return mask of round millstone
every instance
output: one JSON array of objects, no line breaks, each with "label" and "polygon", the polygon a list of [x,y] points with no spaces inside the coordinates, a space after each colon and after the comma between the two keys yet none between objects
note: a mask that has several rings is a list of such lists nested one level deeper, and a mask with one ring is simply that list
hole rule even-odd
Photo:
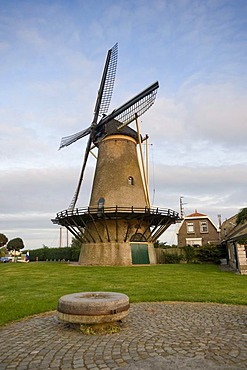
[{"label": "round millstone", "polygon": [[129,311],[129,298],[126,294],[111,292],[84,292],[80,293],[76,293],[63,296],[59,299],[57,310],[59,319],[67,322],[79,324],[88,324],[109,323],[118,322],[128,315]]}]

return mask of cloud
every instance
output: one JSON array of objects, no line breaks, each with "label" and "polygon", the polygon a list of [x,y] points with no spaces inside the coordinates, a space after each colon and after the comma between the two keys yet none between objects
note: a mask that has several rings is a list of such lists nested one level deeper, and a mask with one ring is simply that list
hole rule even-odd
[{"label": "cloud", "polygon": [[170,166],[160,164],[155,170],[155,180],[153,183],[151,175],[150,181],[151,187],[155,187],[155,205],[161,207],[178,209],[180,196],[184,196],[185,202],[188,203],[187,209],[191,210],[187,214],[192,212],[195,208],[201,210],[201,212],[215,217],[218,213],[222,213],[222,217],[230,217],[231,214],[237,213],[240,208],[245,207],[246,200],[245,191],[243,184],[247,184],[247,165],[239,165],[212,167],[204,167]]},{"label": "cloud", "polygon": [[[176,146],[184,146],[185,144],[199,147],[201,143],[207,143],[209,152],[211,146],[221,146],[222,149],[236,149],[240,150],[246,147],[245,139],[247,135],[247,95],[245,91],[239,90],[237,86],[232,85],[231,83],[217,84],[184,84],[176,95],[172,97],[165,96],[161,87],[154,106],[142,117],[143,123],[142,127],[145,131],[151,133],[151,139],[159,143],[164,142],[169,142]],[[227,156],[226,150],[224,155]]]},{"label": "cloud", "polygon": [[[80,166],[76,167],[67,167],[51,166],[53,167],[23,169],[4,171],[1,181],[1,190],[0,194],[1,214],[28,213],[33,212],[42,214],[52,212],[57,212],[68,207],[74,193],[79,176]],[[90,188],[92,180],[92,173],[93,169],[89,166],[87,169],[85,180],[83,185],[87,190],[81,193],[80,206],[87,206]]]},{"label": "cloud", "polygon": [[[187,204],[184,209],[190,213],[196,208],[212,217],[220,211],[224,217],[230,216],[244,206],[247,162],[245,138],[247,134],[246,51],[246,4],[221,1],[199,1],[195,0],[155,1],[150,7],[150,1],[118,2],[109,0],[104,2],[90,1],[80,1],[70,4],[63,2],[4,2],[0,4],[0,16],[2,41],[0,45],[1,79],[0,104],[0,158],[1,162],[0,205],[1,225],[14,237],[21,232],[31,246],[51,245],[49,240],[55,229],[50,220],[57,212],[67,207],[74,193],[86,144],[86,138],[61,151],[57,151],[61,137],[72,134],[89,126],[92,119],[94,106],[106,52],[115,42],[119,41],[118,71],[111,108],[115,108],[158,79],[160,86],[155,104],[140,120],[141,132],[150,134],[150,173],[151,197],[158,206],[179,210],[179,196],[184,195]],[[85,206],[88,201],[95,162],[90,160],[79,205]]]},{"label": "cloud", "polygon": [[[55,218],[57,213],[67,208],[73,196],[78,180],[80,167],[57,167],[53,166],[53,168],[25,169],[2,171],[0,199],[0,217],[1,231],[10,239],[18,236],[23,239],[27,248],[39,248],[44,244],[50,246],[58,246],[58,238],[59,227],[52,224],[51,219]],[[88,166],[77,205],[79,207],[87,207],[89,202],[90,190],[92,185],[93,169]]]},{"label": "cloud", "polygon": [[245,145],[245,141],[244,139],[247,134],[247,96],[246,92],[237,91],[237,88],[227,83],[222,84],[198,86],[193,86],[192,89],[185,89],[182,93],[182,99],[187,109],[187,116],[185,122],[185,124],[188,129],[188,134],[201,139],[205,139],[213,143],[220,143],[226,146],[238,146]]}]

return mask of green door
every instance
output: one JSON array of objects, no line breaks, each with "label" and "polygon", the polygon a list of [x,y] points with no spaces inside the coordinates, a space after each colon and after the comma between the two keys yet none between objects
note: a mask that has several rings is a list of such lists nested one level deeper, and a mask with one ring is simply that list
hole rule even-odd
[{"label": "green door", "polygon": [[132,265],[133,264],[150,264],[150,262],[148,252],[148,245],[144,243],[131,243]]}]

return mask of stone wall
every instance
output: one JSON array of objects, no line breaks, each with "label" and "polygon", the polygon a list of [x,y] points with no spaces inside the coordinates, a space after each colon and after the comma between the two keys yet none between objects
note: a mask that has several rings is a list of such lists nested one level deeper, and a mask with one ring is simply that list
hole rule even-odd
[{"label": "stone wall", "polygon": [[241,274],[247,275],[247,254],[246,249],[247,247],[244,245],[239,245],[239,244],[237,245],[238,251],[239,269]]},{"label": "stone wall", "polygon": [[[79,260],[79,265],[96,266],[128,266],[132,265],[131,243],[119,242],[111,242],[107,243],[88,243],[82,245]],[[147,245],[150,264],[156,264],[157,262],[155,251],[152,243],[142,243]]]}]

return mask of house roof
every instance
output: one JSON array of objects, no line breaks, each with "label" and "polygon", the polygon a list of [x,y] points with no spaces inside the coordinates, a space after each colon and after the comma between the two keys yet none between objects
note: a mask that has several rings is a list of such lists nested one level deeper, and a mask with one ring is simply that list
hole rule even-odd
[{"label": "house roof", "polygon": [[195,212],[191,214],[186,216],[186,218],[189,217],[203,217],[201,216],[207,217],[207,215],[199,213],[199,211],[198,213],[196,209]]},{"label": "house roof", "polygon": [[247,220],[239,224],[236,223],[237,218],[237,214],[230,218],[225,220],[222,225],[222,232],[221,232],[223,241],[224,240],[236,240],[247,237]]},{"label": "house roof", "polygon": [[206,218],[212,225],[217,231],[219,233],[220,231],[214,223],[210,218],[209,216],[204,214],[200,213],[195,209],[195,212],[189,215],[184,217],[177,231],[177,235],[178,234],[182,226],[187,219],[188,222],[188,219],[192,219],[196,220],[197,219],[201,220]]}]

